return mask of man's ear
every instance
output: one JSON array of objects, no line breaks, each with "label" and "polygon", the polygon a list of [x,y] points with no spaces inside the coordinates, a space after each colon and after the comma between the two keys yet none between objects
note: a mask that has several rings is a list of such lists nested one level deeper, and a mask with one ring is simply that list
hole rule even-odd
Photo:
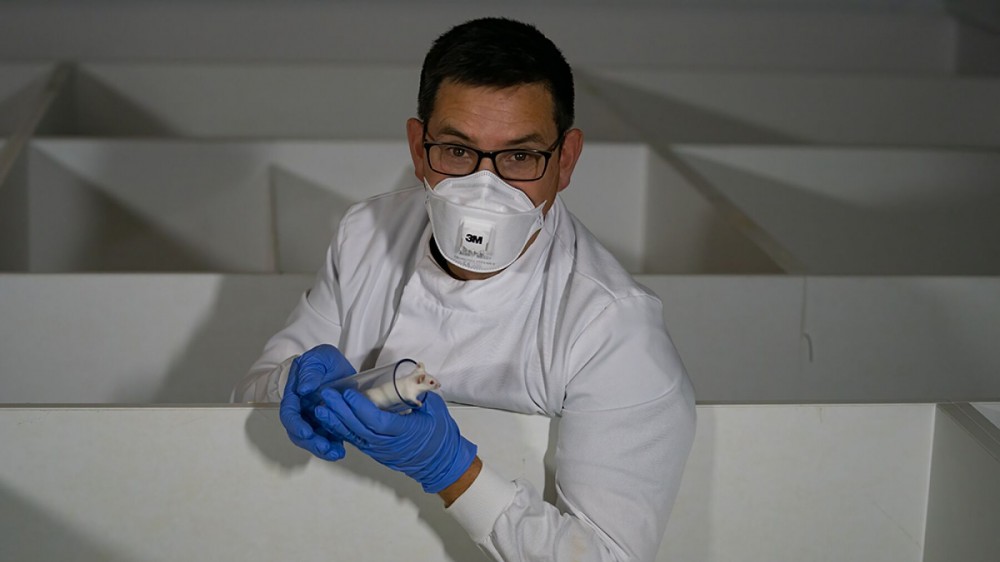
[{"label": "man's ear", "polygon": [[423,147],[424,130],[424,126],[423,122],[415,118],[409,118],[406,123],[407,140],[416,177],[422,182],[426,176],[425,165],[426,167],[425,157],[426,153]]},{"label": "man's ear", "polygon": [[566,132],[560,148],[558,165],[559,169],[558,191],[565,189],[569,184],[574,169],[583,149],[583,134],[580,129],[574,128]]}]

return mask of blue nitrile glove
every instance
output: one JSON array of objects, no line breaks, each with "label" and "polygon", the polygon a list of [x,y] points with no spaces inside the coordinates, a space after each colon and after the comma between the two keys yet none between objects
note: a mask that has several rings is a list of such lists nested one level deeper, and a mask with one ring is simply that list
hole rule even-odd
[{"label": "blue nitrile glove", "polygon": [[322,344],[313,348],[294,359],[290,367],[286,384],[279,409],[279,417],[291,441],[298,446],[325,460],[334,461],[341,459],[345,456],[345,450],[341,439],[318,426],[311,412],[303,412],[302,398],[315,390],[322,384],[355,374],[355,369],[337,348],[328,344]]},{"label": "blue nitrile glove", "polygon": [[421,407],[413,410],[408,414],[397,414],[381,410],[361,393],[353,389],[346,389],[341,393],[331,389],[324,389],[321,394],[327,406],[316,407],[315,416],[327,431],[351,443],[360,450],[387,467],[404,473],[421,483],[425,492],[437,493],[458,480],[472,464],[477,452],[476,445],[462,437],[442,398],[434,392],[428,392]]}]

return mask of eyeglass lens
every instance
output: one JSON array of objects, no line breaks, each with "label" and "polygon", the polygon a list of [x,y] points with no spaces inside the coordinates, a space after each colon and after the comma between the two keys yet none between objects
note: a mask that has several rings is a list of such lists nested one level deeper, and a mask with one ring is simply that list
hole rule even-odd
[{"label": "eyeglass lens", "polygon": [[[545,154],[515,149],[496,152],[492,157],[495,169],[501,177],[513,180],[529,181],[537,179],[544,175],[547,159]],[[431,168],[440,173],[451,175],[465,175],[474,172],[479,165],[481,157],[476,151],[459,145],[438,144],[428,146]]]}]

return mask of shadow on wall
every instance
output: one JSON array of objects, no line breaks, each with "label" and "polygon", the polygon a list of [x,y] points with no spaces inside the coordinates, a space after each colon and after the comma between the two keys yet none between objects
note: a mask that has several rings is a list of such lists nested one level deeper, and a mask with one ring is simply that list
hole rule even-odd
[{"label": "shadow on wall", "polygon": [[[5,170],[0,165],[0,272],[24,272],[28,270],[29,262],[29,226],[28,157],[22,151],[9,165]],[[6,143],[0,140],[0,154],[2,156]]]},{"label": "shadow on wall", "polygon": [[32,152],[32,188],[37,206],[33,211],[31,271],[42,272],[170,271],[176,272],[209,271],[213,270],[212,259],[191,244],[166,231],[163,227],[117,198],[105,188],[85,178],[42,150]]},{"label": "shadow on wall", "polygon": [[[1000,275],[1000,232],[993,217],[1000,206],[1000,196],[982,190],[956,194],[959,189],[941,190],[941,194],[921,199],[918,190],[880,199],[873,195],[871,204],[859,202],[849,196],[837,197],[807,185],[800,185],[694,155],[685,155],[684,159],[691,164],[730,199],[816,274],[867,275]],[[830,174],[830,169],[817,168],[817,173]]]},{"label": "shadow on wall", "polygon": [[[228,402],[232,388],[243,378],[260,355],[267,340],[283,327],[302,294],[312,286],[315,273],[323,266],[334,228],[352,201],[276,167],[271,169],[274,206],[276,263],[280,273],[295,273],[287,275],[221,275],[213,304],[202,315],[203,319],[189,337],[187,347],[180,352],[168,368],[162,386],[152,397],[153,403],[209,403]],[[413,185],[412,171],[406,171],[394,185],[387,186],[387,190]]]},{"label": "shadow on wall", "polygon": [[[288,167],[273,163],[269,168],[269,190],[274,247],[275,271],[279,273],[315,273],[325,262],[329,246],[336,233],[342,219],[351,206],[360,202],[358,198],[346,196],[342,193],[356,186],[339,185],[340,191],[334,186],[339,182],[337,177],[325,178],[323,184]],[[418,184],[411,166],[406,166],[398,178],[388,185],[375,187],[383,193],[409,188]],[[373,192],[371,196],[378,196],[380,192]]]},{"label": "shadow on wall", "polygon": [[[161,158],[152,154],[150,145],[55,140],[32,143],[30,173],[31,269],[38,272],[139,271],[181,272],[198,271],[265,271],[267,216],[262,192],[242,185],[229,185],[228,178],[207,176],[183,163],[190,157],[189,153]],[[223,171],[261,168],[251,154],[229,153],[215,157]],[[181,152],[197,153],[198,148],[190,145]],[[163,150],[180,149],[180,145],[166,145]],[[233,205],[234,198],[245,201],[242,205]]]},{"label": "shadow on wall", "polygon": [[[277,408],[272,406],[250,409],[244,425],[246,437],[261,456],[261,460],[284,474],[303,472],[308,462],[323,464],[332,471],[347,471],[362,480],[373,482],[376,486],[391,490],[395,499],[417,507],[420,522],[432,530],[446,550],[449,561],[487,560],[460,525],[442,508],[440,499],[431,494],[424,494],[417,484],[404,475],[385,468],[348,445],[346,459],[332,463],[324,463],[291,443],[281,425]],[[714,508],[710,486],[714,472],[715,453],[714,419],[699,420],[698,435],[685,471],[684,482],[674,507],[657,560],[712,560],[711,512]],[[551,504],[556,505],[556,496],[554,467],[555,439],[558,433],[558,421],[553,419],[549,425],[548,445],[544,457],[545,469],[543,498]],[[506,427],[494,427],[497,434],[509,434],[517,429]],[[377,545],[372,545],[371,559],[379,559]]]},{"label": "shadow on wall", "polygon": [[780,144],[801,144],[803,140],[775,130],[676,99],[664,94],[637,88],[582,71],[577,73],[581,84],[590,89],[620,116],[621,120],[629,124],[642,133],[644,140],[655,144],[670,143]]},{"label": "shadow on wall", "polygon": [[56,515],[50,513],[0,482],[0,560],[48,561],[113,562],[134,560],[133,556],[121,553],[76,529]]},{"label": "shadow on wall", "polygon": [[324,262],[327,250],[343,216],[352,204],[358,202],[279,165],[271,165],[269,172],[274,246],[275,268],[278,273],[295,272],[316,272]]},{"label": "shadow on wall", "polygon": [[[311,275],[282,276],[226,275],[219,277],[213,304],[202,315],[203,320],[188,337],[186,347],[177,353],[162,378],[162,385],[145,402],[158,403],[228,403],[233,388],[246,374],[252,364],[259,356],[267,339],[280,329],[301,295],[312,283]],[[116,389],[117,399],[128,393],[128,389]]]},{"label": "shadow on wall", "polygon": [[[440,538],[450,560],[458,562],[489,560],[469,537],[467,532],[443,509],[441,499],[435,494],[424,493],[420,486],[404,474],[385,468],[350,446],[347,446],[347,457],[335,463],[328,463],[331,470],[346,470],[381,487],[392,490],[397,500],[414,505],[418,510],[420,520]],[[291,443],[280,422],[277,407],[259,407],[251,410],[246,420],[245,427],[247,438],[257,449],[264,461],[287,473],[303,470],[308,462],[324,463]],[[370,559],[379,560],[378,545],[374,543],[368,546]],[[330,505],[330,509],[342,509],[343,506]]]},{"label": "shadow on wall", "polygon": [[58,134],[98,136],[175,137],[180,135],[168,123],[100,78],[86,72],[77,69],[72,82],[71,97],[68,101],[68,111],[64,113],[66,120],[62,123],[53,123],[49,126]]},{"label": "shadow on wall", "polygon": [[40,93],[46,85],[49,79],[47,74],[32,81],[15,92],[0,99],[0,137],[6,137],[11,135],[22,125],[22,120],[26,118],[34,107]]}]

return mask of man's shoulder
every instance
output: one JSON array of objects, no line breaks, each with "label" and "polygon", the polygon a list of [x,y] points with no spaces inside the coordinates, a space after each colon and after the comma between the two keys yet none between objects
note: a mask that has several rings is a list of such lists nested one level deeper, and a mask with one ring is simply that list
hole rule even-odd
[{"label": "man's shoulder", "polygon": [[374,257],[380,257],[375,261],[406,263],[406,257],[411,255],[427,223],[427,217],[424,207],[423,188],[415,187],[388,192],[369,198],[350,207],[341,220],[334,250],[343,272],[352,267],[362,267]]},{"label": "man's shoulder", "polygon": [[387,192],[366,199],[351,206],[345,214],[342,223],[350,223],[354,224],[368,222],[373,226],[379,223],[388,223],[403,216],[423,214],[423,189],[420,185]]},{"label": "man's shoulder", "polygon": [[414,208],[420,209],[424,199],[422,186],[412,186],[381,193],[354,204],[348,209],[345,218],[356,215],[364,215],[378,218],[387,213],[404,213],[413,212]]},{"label": "man's shoulder", "polygon": [[619,299],[631,297],[649,297],[656,299],[655,295],[636,281],[607,248],[572,213],[566,212],[565,228],[561,228],[556,242],[561,246],[557,251],[562,254],[562,259],[569,261],[572,265],[570,283],[576,291],[586,293],[588,299],[606,304]]},{"label": "man's shoulder", "polygon": [[599,318],[615,318],[617,335],[634,330],[645,330],[662,323],[662,304],[658,296],[640,284],[578,219],[566,212],[558,227],[549,274],[555,272],[556,278],[551,278],[549,287],[558,292],[558,297],[549,301],[559,304],[552,313],[559,318],[559,324],[569,331],[569,338],[574,340],[596,323]]}]

